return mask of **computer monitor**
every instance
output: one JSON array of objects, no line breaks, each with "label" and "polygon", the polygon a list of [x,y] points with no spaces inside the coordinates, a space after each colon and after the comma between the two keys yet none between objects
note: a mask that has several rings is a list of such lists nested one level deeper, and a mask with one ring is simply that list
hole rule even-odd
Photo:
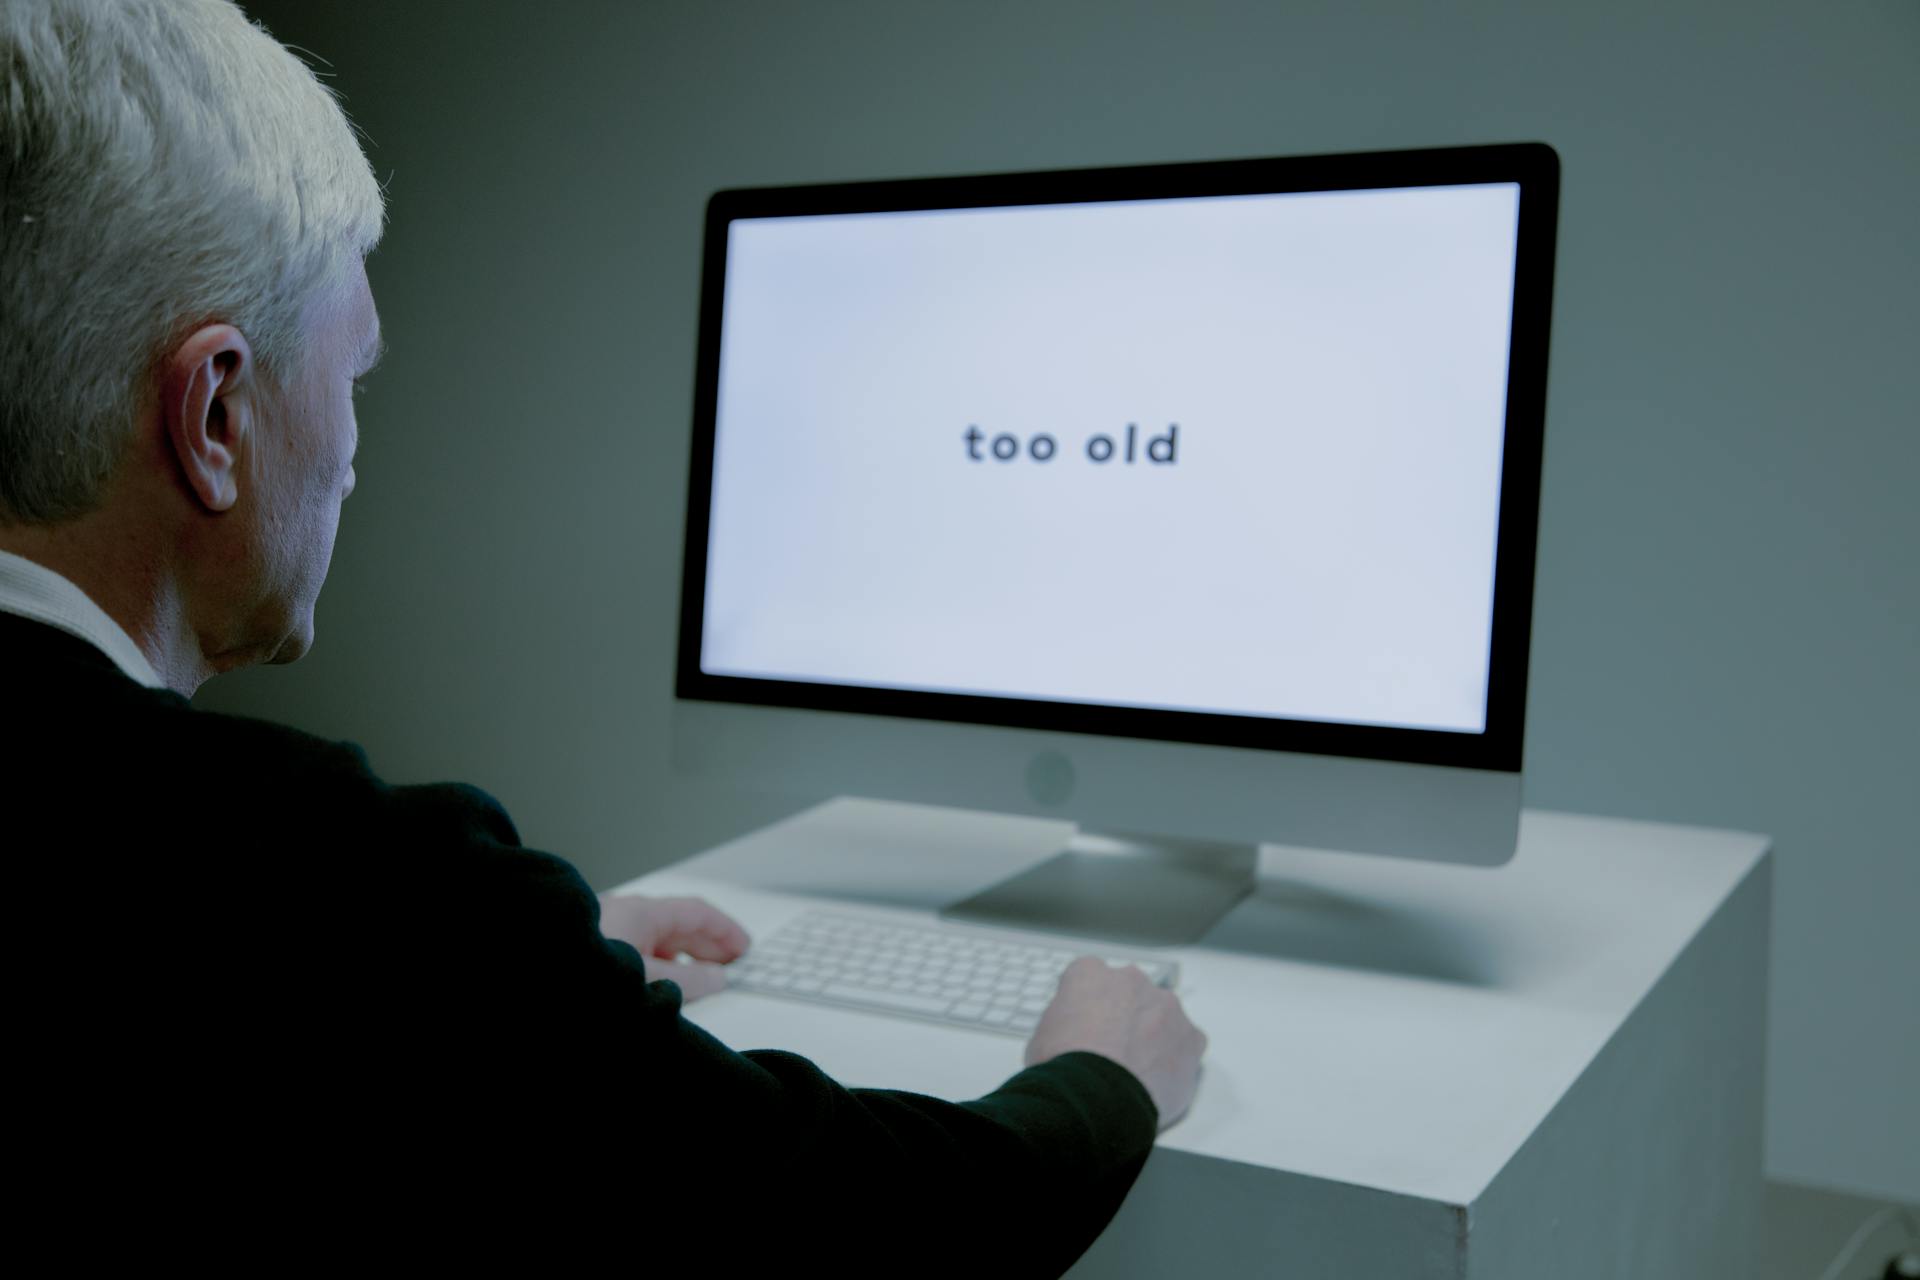
[{"label": "computer monitor", "polygon": [[1056,859],[947,910],[953,916],[1152,944],[1195,940],[1250,887],[1262,842],[1490,865],[1510,859],[1516,840],[1558,181],[1556,153],[1528,144],[718,191],[708,203],[673,736],[681,769],[796,788],[1074,819],[1082,835]]}]

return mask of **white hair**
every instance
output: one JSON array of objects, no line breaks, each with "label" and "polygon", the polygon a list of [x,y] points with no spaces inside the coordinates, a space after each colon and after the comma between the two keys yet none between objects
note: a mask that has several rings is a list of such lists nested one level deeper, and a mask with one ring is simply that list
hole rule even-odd
[{"label": "white hair", "polygon": [[55,524],[95,509],[130,440],[137,411],[159,361],[198,326],[224,321],[244,332],[264,374],[284,380],[301,366],[296,323],[308,300],[375,245],[383,225],[382,194],[341,106],[305,65],[228,0],[0,0],[0,523]]}]

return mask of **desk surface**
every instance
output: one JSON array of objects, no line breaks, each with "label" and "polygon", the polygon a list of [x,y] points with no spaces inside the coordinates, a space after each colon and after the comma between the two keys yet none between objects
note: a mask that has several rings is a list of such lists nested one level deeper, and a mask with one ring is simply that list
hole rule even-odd
[{"label": "desk surface", "polygon": [[[1766,856],[1765,836],[1528,810],[1513,862],[1488,870],[1273,846],[1262,850],[1259,888],[1198,945],[1164,950],[1183,965],[1178,994],[1211,1042],[1193,1110],[1158,1139],[1165,1147],[1455,1204],[1472,1204],[1723,901]],[[623,886],[617,891],[704,896],[762,937],[798,911],[828,902],[924,920],[940,907],[1053,854],[1072,832],[1066,823],[921,806],[839,799]],[[1020,1040],[728,991],[687,1006],[687,1016],[735,1048],[781,1048],[804,1054],[846,1085],[903,1089],[961,1101],[987,1093],[1022,1066]]]}]

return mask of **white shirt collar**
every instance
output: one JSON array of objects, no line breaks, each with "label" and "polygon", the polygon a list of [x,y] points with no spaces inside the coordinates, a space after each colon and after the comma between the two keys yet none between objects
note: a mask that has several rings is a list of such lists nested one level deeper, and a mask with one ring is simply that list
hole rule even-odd
[{"label": "white shirt collar", "polygon": [[0,550],[0,610],[51,625],[90,643],[107,655],[128,677],[151,689],[166,686],[128,634],[77,585],[54,571],[18,555]]}]

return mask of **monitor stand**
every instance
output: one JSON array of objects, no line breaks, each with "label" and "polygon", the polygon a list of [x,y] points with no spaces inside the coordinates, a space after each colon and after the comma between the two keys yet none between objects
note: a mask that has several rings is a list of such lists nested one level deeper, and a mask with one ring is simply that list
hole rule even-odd
[{"label": "monitor stand", "polygon": [[1145,946],[1187,945],[1197,942],[1255,886],[1259,846],[1081,829],[1072,837],[1066,849],[1036,866],[940,910],[940,915],[955,922],[1067,934]]}]

